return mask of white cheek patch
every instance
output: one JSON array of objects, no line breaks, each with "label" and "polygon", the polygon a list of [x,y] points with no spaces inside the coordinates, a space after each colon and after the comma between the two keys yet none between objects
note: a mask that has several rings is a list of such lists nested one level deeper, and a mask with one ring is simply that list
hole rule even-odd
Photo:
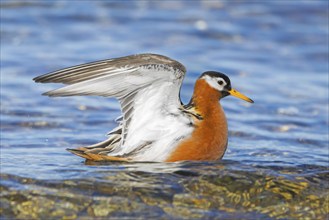
[{"label": "white cheek patch", "polygon": [[[219,91],[224,91],[224,88],[227,84],[222,78],[218,77],[211,77],[208,75],[206,75],[201,78],[203,79],[213,88]],[[218,81],[222,81],[223,83],[221,86],[220,84],[219,86]]]}]

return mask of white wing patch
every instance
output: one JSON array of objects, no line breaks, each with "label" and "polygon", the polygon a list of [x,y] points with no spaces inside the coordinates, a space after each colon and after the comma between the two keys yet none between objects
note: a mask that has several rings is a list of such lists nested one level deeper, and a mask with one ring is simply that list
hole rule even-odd
[{"label": "white wing patch", "polygon": [[38,77],[34,79],[37,82],[52,82],[68,84],[67,86],[45,93],[45,95],[54,96],[95,95],[109,97],[116,97],[120,102],[123,115],[123,119],[116,131],[121,131],[121,135],[120,144],[116,144],[108,155],[127,155],[135,160],[164,161],[169,155],[176,145],[177,140],[188,137],[192,132],[193,128],[191,124],[192,119],[180,110],[181,106],[179,95],[180,88],[186,71],[184,66],[176,61],[164,56],[153,54],[140,54],[130,56],[84,64],[68,68]]},{"label": "white wing patch", "polygon": [[161,161],[165,160],[176,146],[176,140],[186,138],[191,134],[193,129],[190,125],[192,123],[191,119],[185,116],[178,108],[181,105],[179,99],[174,99],[172,94],[177,94],[180,86],[175,83],[171,82],[160,82],[152,84],[152,86],[147,87],[138,92],[134,98],[134,108],[129,125],[126,132],[126,137],[122,141],[122,145],[109,155],[114,156],[118,156],[128,154],[142,146],[146,143],[150,143],[151,146],[145,146],[145,151],[141,150],[136,155],[132,155],[134,160],[153,161]]}]

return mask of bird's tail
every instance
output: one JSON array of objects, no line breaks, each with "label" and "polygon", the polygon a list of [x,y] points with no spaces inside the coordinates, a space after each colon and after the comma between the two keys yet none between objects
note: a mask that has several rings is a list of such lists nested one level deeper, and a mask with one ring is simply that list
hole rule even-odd
[{"label": "bird's tail", "polygon": [[88,150],[87,148],[81,147],[82,148],[72,149],[65,149],[68,151],[76,155],[86,159],[86,160],[97,161],[115,161],[128,162],[130,161],[129,158],[118,157],[105,155],[93,153],[87,152]]}]

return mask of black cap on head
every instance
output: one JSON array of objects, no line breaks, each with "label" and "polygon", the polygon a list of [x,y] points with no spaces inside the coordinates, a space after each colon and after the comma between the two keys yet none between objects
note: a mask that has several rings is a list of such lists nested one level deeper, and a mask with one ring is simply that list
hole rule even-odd
[{"label": "black cap on head", "polygon": [[227,84],[226,87],[230,89],[231,87],[231,83],[229,77],[224,74],[224,73],[213,71],[205,71],[207,72],[203,72],[199,78],[201,78],[206,75],[207,75],[211,77],[219,77],[223,79]]},{"label": "black cap on head", "polygon": [[[253,103],[253,100],[252,100],[243,94],[234,89],[232,89],[231,84],[229,77],[222,73],[213,71],[207,71],[203,73],[202,73],[199,79],[205,79],[208,83],[211,86],[216,89],[220,92],[222,96],[220,97],[222,98],[226,96],[231,95],[251,103]],[[224,80],[226,84],[223,83]]]},{"label": "black cap on head", "polygon": [[224,73],[213,71],[206,71],[205,73],[204,71],[200,77],[201,78],[206,75],[207,75],[211,77],[220,77],[225,80],[228,84],[231,84],[230,81],[229,77],[224,74]]}]

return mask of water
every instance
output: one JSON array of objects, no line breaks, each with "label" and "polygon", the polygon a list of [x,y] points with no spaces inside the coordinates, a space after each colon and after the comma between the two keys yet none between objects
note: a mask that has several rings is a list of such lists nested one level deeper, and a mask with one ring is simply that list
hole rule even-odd
[{"label": "water", "polygon": [[[325,219],[329,213],[328,154],[328,1],[270,1],[260,4],[250,2],[184,1],[153,2],[107,1],[1,1],[1,219],[18,218],[78,218],[83,219],[94,217],[131,218],[192,218],[297,219]],[[207,70],[215,70],[225,72],[230,76],[233,86],[255,100],[253,106],[230,96],[222,101],[229,123],[230,136],[228,149],[223,160],[214,162],[84,164],[83,160],[65,151],[65,148],[94,143],[103,140],[106,133],[116,125],[114,119],[121,113],[116,100],[94,97],[47,98],[39,94],[59,86],[36,84],[32,81],[33,77],[61,68],[92,61],[138,53],[149,52],[167,55],[180,61],[187,66],[188,72],[181,92],[182,100],[186,103],[192,94],[194,82],[200,73]]]}]

